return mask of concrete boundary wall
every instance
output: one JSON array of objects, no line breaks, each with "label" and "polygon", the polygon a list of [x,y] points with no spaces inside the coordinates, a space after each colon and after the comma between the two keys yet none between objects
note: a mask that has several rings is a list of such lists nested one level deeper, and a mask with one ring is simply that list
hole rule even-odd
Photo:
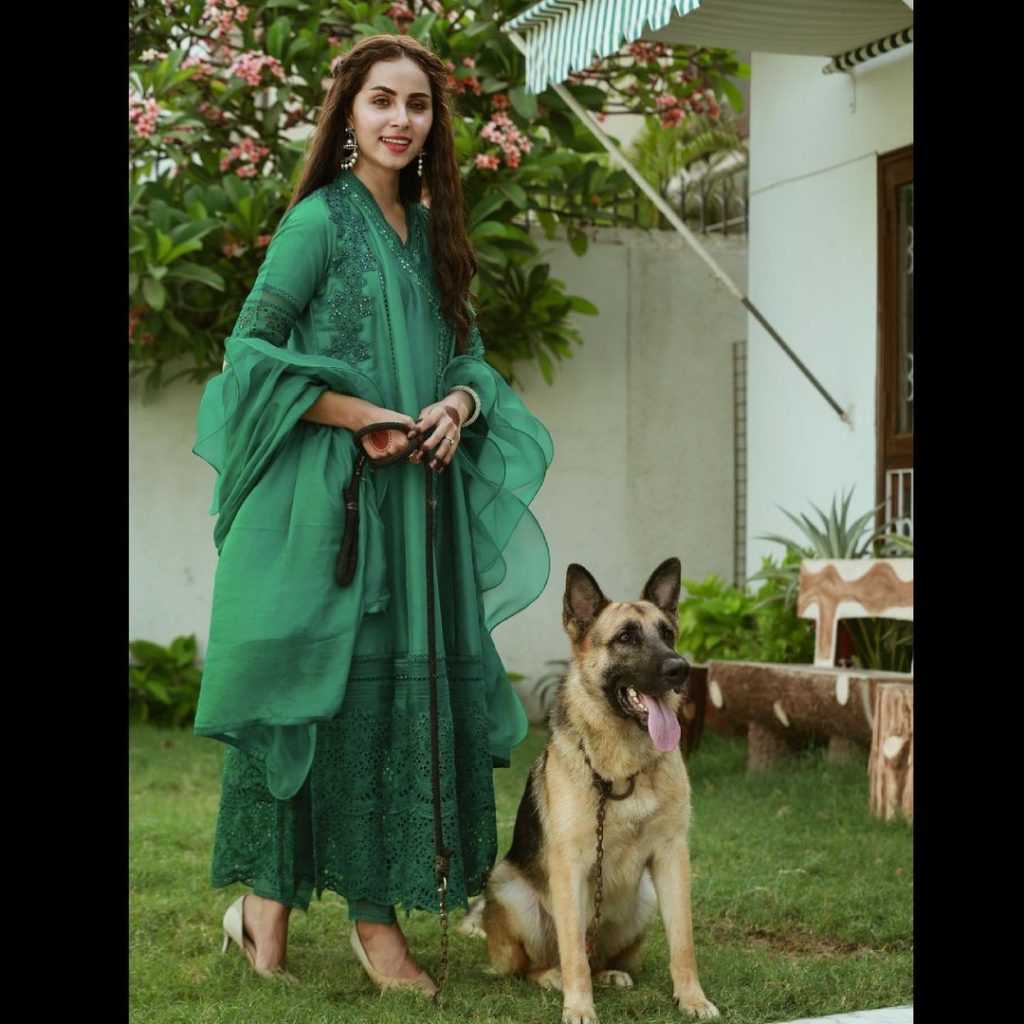
[{"label": "concrete boundary wall", "polygon": [[[668,232],[601,231],[583,258],[576,258],[564,243],[545,243],[554,276],[599,307],[600,316],[576,318],[586,341],[572,360],[558,365],[555,384],[549,387],[532,367],[524,373],[524,400],[549,428],[555,441],[555,462],[533,508],[546,533],[553,561],[549,586],[533,606],[495,631],[495,640],[509,670],[534,678],[546,671],[545,661],[567,657],[567,642],[561,629],[561,600],[566,566],[573,561],[587,566],[612,598],[634,599],[657,563],[674,554],[682,559],[685,576],[701,578],[713,570],[729,579],[733,562],[733,494],[732,343],[745,337],[746,314],[679,237]],[[178,634],[196,633],[201,655],[205,648],[216,559],[209,508],[214,471],[190,452],[200,388],[179,381],[144,403],[138,381],[130,385],[130,638],[167,643]],[[746,239],[710,238],[708,246],[742,288],[746,280]]]}]

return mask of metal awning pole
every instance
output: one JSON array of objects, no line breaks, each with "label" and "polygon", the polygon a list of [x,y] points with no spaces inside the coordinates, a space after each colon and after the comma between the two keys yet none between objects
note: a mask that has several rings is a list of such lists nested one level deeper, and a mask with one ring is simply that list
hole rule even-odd
[{"label": "metal awning pole", "polygon": [[[666,202],[606,134],[590,113],[559,83],[551,83],[551,88],[594,135],[615,161],[625,170],[638,186],[707,265],[713,274],[754,317],[783,350],[844,422],[853,427],[849,416],[783,340],[757,308],[712,257]],[[525,57],[528,51],[526,43],[517,32],[506,30],[509,37]]]}]

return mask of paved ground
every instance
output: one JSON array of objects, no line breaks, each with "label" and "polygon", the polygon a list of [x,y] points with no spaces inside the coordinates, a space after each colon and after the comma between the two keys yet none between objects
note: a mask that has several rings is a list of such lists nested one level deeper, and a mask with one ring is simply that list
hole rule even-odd
[{"label": "paved ground", "polygon": [[869,1010],[811,1018],[802,1018],[785,1024],[913,1024],[913,1005]]}]

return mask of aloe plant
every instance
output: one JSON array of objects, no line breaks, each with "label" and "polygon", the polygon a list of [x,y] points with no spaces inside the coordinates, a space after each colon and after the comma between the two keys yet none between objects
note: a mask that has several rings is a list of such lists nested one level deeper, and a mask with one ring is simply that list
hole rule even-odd
[{"label": "aloe plant", "polygon": [[[849,510],[853,492],[853,487],[837,501],[835,497],[827,514],[811,502],[817,521],[804,514],[796,515],[784,509],[779,509],[800,529],[801,539],[794,539],[777,534],[763,534],[759,538],[783,545],[787,555],[779,566],[767,563],[751,579],[772,582],[779,588],[768,600],[780,600],[795,613],[799,586],[799,563],[802,558],[851,559],[870,557],[913,557],[913,539],[891,531],[894,521],[886,521],[879,529],[874,526],[877,513],[883,506],[879,504],[850,522]],[[843,620],[853,644],[855,663],[862,667],[899,671],[909,671],[913,652],[913,623],[899,620],[866,618]]]}]

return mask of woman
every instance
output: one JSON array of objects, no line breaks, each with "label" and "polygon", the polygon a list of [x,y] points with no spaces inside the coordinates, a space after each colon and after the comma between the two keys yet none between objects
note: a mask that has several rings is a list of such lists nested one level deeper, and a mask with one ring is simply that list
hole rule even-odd
[{"label": "woman", "polygon": [[[467,294],[475,263],[463,226],[463,204],[443,65],[435,55],[405,36],[376,36],[357,44],[341,63],[323,107],[305,170],[226,346],[225,372],[209,382],[200,405],[196,451],[218,470],[213,510],[219,559],[196,732],[228,742],[211,875],[215,887],[241,881],[253,888],[225,914],[225,948],[233,939],[262,975],[285,975],[288,914],[328,888],[345,896],[354,925],[349,941],[377,985],[436,990],[407,947],[393,908],[438,910],[431,783],[424,460],[432,471],[441,808],[444,844],[451,852],[447,899],[451,908],[478,892],[497,852],[491,767],[504,765],[525,732],[526,719],[491,641],[490,629],[537,598],[548,578],[548,555],[542,532],[527,509],[553,456],[550,436],[486,362]],[[408,427],[370,433],[359,440],[372,463],[417,446],[411,459],[362,474],[354,577],[340,587],[334,572],[344,531],[344,493],[357,455],[354,433],[382,421]],[[425,185],[431,209],[418,202]]]}]

